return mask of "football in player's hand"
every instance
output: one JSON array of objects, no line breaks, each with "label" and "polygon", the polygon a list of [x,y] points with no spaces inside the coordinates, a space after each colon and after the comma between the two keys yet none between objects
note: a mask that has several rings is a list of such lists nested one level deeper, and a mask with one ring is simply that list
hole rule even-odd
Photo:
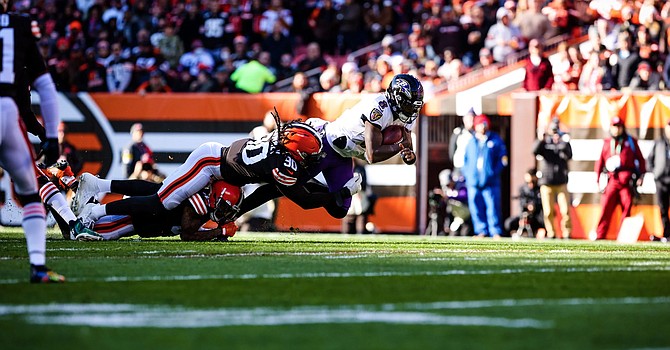
[{"label": "football in player's hand", "polygon": [[401,142],[403,138],[403,131],[404,127],[397,125],[390,125],[382,131],[382,137],[383,135],[382,144],[387,145],[395,144]]}]

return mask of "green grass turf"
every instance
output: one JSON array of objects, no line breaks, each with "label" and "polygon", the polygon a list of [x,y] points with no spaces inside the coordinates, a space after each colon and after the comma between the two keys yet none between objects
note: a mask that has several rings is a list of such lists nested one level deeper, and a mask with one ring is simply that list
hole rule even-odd
[{"label": "green grass turf", "polygon": [[48,236],[48,265],[68,277],[68,283],[57,285],[32,285],[27,282],[28,267],[25,241],[20,230],[3,228],[0,238],[0,332],[2,349],[441,349],[670,349],[670,244],[652,243],[621,245],[612,242],[508,240],[501,241],[403,236],[358,236],[302,234],[239,234],[229,243],[189,243],[171,239],[122,240],[115,242],[74,242],[59,240],[54,232]]}]

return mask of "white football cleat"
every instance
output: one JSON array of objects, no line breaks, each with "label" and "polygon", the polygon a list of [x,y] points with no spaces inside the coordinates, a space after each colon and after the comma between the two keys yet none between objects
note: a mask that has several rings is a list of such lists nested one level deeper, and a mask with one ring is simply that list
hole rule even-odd
[{"label": "white football cleat", "polygon": [[79,214],[78,220],[82,223],[84,227],[91,229],[92,229],[94,225],[98,218],[94,217],[92,210],[95,206],[99,205],[100,204],[92,203],[87,203],[82,210],[80,216]]},{"label": "white football cleat", "polygon": [[71,207],[72,210],[75,215],[79,215],[82,211],[85,205],[94,197],[99,193],[97,184],[98,178],[90,173],[83,173],[79,178],[79,183],[77,191],[75,195],[72,200]]}]

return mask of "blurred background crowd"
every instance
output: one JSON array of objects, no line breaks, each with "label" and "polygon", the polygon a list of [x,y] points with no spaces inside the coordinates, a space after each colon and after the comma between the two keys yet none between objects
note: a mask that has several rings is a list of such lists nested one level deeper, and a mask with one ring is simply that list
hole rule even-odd
[{"label": "blurred background crowd", "polygon": [[[588,44],[570,46],[564,41],[551,63],[552,83],[541,87],[560,91],[579,90],[586,92],[625,88],[663,89],[669,84],[668,37],[670,3],[652,0],[506,0],[306,0],[26,0],[15,3],[16,8],[34,18],[34,32],[40,35],[39,44],[60,92],[195,92],[328,91],[375,92],[383,90],[393,73],[409,72],[420,77],[429,95],[431,91],[447,89],[450,81],[474,70],[496,69],[515,55],[526,52],[532,39],[537,39],[540,47],[548,40],[559,35],[577,38],[588,34]],[[372,44],[371,50],[358,50]]]}]

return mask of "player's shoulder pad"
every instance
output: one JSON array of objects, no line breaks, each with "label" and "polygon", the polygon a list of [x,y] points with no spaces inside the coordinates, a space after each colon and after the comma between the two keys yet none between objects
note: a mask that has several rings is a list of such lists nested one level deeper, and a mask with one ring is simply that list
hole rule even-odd
[{"label": "player's shoulder pad", "polygon": [[199,192],[188,198],[190,204],[198,215],[206,215],[208,212],[207,206],[205,200],[205,199]]},{"label": "player's shoulder pad", "polygon": [[297,183],[299,172],[299,168],[297,162],[289,155],[284,155],[284,159],[282,163],[278,164],[275,168],[272,169],[272,175],[276,182],[281,185],[287,186],[291,186]]}]

